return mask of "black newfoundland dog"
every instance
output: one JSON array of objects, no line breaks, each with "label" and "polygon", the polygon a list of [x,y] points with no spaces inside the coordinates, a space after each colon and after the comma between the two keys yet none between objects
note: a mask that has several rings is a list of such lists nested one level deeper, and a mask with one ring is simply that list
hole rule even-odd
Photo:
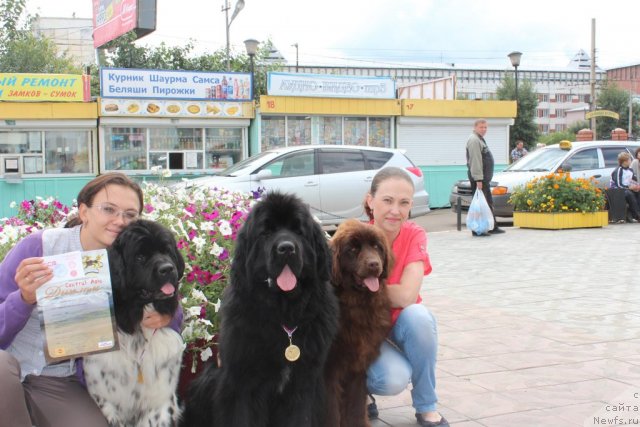
[{"label": "black newfoundland dog", "polygon": [[181,336],[169,327],[153,330],[141,326],[145,310],[153,309],[159,313],[173,315],[178,307],[178,281],[182,277],[185,266],[183,259],[176,247],[176,242],[171,231],[152,221],[140,220],[130,224],[121,232],[108,251],[119,345],[120,350],[84,357],[84,372],[89,392],[100,408],[111,426],[175,427],[180,415],[176,394],[184,345]]},{"label": "black newfoundland dog", "polygon": [[274,192],[255,205],[239,233],[231,270],[231,284],[226,288],[221,310],[222,319],[219,346],[221,367],[210,366],[192,384],[184,414],[183,426],[254,427],[323,427],[326,408],[325,389],[323,371],[327,355],[337,330],[338,305],[329,283],[331,258],[326,238],[320,226],[312,217],[307,206],[296,196]]}]

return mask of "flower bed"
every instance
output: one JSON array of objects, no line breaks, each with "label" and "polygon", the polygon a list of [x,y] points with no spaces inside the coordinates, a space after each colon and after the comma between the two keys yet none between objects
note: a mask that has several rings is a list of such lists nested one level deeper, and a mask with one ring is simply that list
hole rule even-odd
[{"label": "flower bed", "polygon": [[[262,193],[246,194],[217,189],[198,188],[172,189],[162,185],[162,180],[159,184],[145,184],[143,218],[154,220],[166,226],[175,233],[178,247],[185,259],[185,274],[180,284],[181,303],[184,310],[184,324],[182,335],[192,359],[191,371],[195,371],[198,361],[207,361],[213,354],[214,337],[219,329],[218,310],[220,306],[223,291],[227,283],[236,235],[256,200]],[[38,198],[34,201],[24,201],[19,204],[12,203],[12,207],[19,209],[16,216],[0,220],[0,260],[23,237],[38,229],[60,226],[75,209],[62,205],[58,200]]]},{"label": "flower bed", "polygon": [[572,178],[568,173],[559,172],[537,177],[523,185],[515,187],[509,200],[514,206],[514,212],[594,212],[603,211],[605,204],[604,192],[596,186],[593,179]]}]

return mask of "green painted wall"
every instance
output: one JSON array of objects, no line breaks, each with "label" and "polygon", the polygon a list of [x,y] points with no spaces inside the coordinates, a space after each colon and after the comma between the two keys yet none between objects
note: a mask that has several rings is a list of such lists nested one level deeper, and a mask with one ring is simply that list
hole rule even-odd
[{"label": "green painted wall", "polygon": [[[34,200],[38,196],[45,199],[51,196],[57,199],[66,205],[71,206],[77,195],[84,185],[95,177],[91,175],[83,175],[85,176],[53,178],[55,177],[31,178],[23,178],[21,182],[13,183],[8,183],[6,179],[0,179],[0,218],[10,217],[17,214],[18,208],[10,208],[11,202],[19,203],[24,200]],[[156,175],[137,175],[130,177],[140,183],[158,181],[159,177]],[[195,175],[177,175],[164,181],[178,181],[182,178],[195,177]]]},{"label": "green painted wall", "polygon": [[[449,198],[453,185],[459,180],[463,179],[467,179],[467,169],[466,165],[457,165],[453,166],[419,166],[423,172],[425,184],[425,188],[430,197],[430,209],[439,208],[450,207]],[[507,165],[497,165],[494,169],[496,172],[504,169]]]},{"label": "green painted wall", "polygon": [[51,196],[56,198],[66,205],[70,205],[76,197],[81,188],[95,176],[83,176],[74,177],[46,178],[23,178],[21,182],[11,183],[4,179],[0,181],[0,218],[14,216],[18,212],[17,208],[10,208],[10,203],[14,201],[18,203],[24,200],[34,200],[38,196],[44,198]]}]

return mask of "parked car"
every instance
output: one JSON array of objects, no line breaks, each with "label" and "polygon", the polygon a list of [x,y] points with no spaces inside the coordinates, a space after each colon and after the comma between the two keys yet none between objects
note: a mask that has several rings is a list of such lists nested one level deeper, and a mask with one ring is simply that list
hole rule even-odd
[{"label": "parked car", "polygon": [[[491,190],[494,203],[494,212],[496,216],[509,217],[513,215],[513,207],[508,201],[515,186],[522,185],[535,177],[562,170],[570,173],[573,178],[593,178],[597,181],[597,185],[602,188],[608,187],[611,173],[618,164],[617,157],[620,152],[627,151],[634,157],[635,150],[640,146],[640,142],[632,141],[595,141],[573,142],[563,141],[562,143],[549,146],[535,150],[511,165],[501,172],[495,174],[491,182]],[[453,186],[450,196],[451,209],[455,211],[458,197],[460,197],[462,210],[467,210],[472,198],[470,182],[466,180],[460,180]]]},{"label": "parked car", "polygon": [[193,185],[223,188],[238,191],[248,192],[263,189],[268,192],[275,190],[297,194],[309,205],[313,214],[325,225],[336,225],[348,218],[367,218],[364,211],[363,202],[372,180],[377,171],[386,166],[395,166],[405,169],[415,185],[414,204],[410,215],[414,217],[429,213],[429,197],[425,187],[422,171],[412,163],[403,150],[342,145],[310,145],[272,149],[248,158],[216,174],[187,181],[177,185]]}]

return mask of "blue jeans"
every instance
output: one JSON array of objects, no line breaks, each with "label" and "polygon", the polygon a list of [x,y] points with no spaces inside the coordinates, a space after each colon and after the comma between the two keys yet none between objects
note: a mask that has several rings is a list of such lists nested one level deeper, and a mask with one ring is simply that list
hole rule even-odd
[{"label": "blue jeans", "polygon": [[386,341],[382,344],[380,357],[367,370],[367,385],[369,393],[388,396],[398,394],[405,390],[409,382],[413,384],[412,393],[413,405],[417,413],[421,413],[436,410],[437,397],[435,390],[436,382],[435,371],[437,352],[437,328],[436,319],[428,309],[422,304],[413,304],[403,309],[390,333],[390,340],[392,344]]}]

